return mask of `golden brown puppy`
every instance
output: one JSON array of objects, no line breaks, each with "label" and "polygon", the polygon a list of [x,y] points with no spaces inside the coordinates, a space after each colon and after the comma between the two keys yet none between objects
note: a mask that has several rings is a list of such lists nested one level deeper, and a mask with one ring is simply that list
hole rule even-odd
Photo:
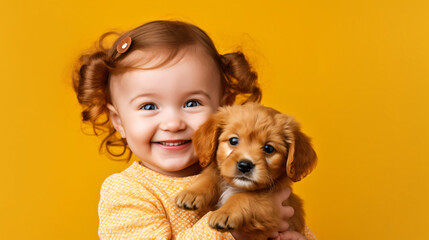
[{"label": "golden brown puppy", "polygon": [[[215,210],[209,218],[210,227],[222,231],[230,231],[239,229],[245,232],[249,232],[257,239],[261,238],[268,232],[277,231],[280,220],[278,214],[278,210],[273,202],[273,194],[281,188],[291,187],[292,181],[298,181],[310,173],[316,163],[316,154],[310,143],[310,139],[300,131],[299,124],[291,117],[275,110],[255,103],[223,107],[196,131],[193,137],[193,141],[201,166],[206,167],[201,174],[189,188],[181,192],[175,199],[177,206],[190,210]],[[287,201],[282,204],[294,207],[295,213],[289,221],[290,229],[302,232],[305,225],[303,206],[300,198],[292,193]]]}]

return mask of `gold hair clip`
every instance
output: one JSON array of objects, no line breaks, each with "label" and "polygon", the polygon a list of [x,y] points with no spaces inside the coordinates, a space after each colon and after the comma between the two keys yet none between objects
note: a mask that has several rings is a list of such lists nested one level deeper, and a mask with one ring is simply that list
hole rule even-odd
[{"label": "gold hair clip", "polygon": [[128,50],[130,46],[132,41],[131,39],[132,38],[128,36],[124,38],[118,43],[117,47],[117,51],[120,53],[123,53],[127,51]]}]

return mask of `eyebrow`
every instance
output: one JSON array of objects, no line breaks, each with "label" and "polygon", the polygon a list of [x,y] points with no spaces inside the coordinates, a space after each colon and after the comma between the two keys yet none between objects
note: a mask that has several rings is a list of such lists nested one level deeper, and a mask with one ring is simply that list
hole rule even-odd
[{"label": "eyebrow", "polygon": [[144,94],[140,94],[132,98],[129,103],[131,103],[137,99],[141,97],[151,96],[155,96],[157,94],[149,93],[142,93]]},{"label": "eyebrow", "polygon": [[210,101],[211,99],[211,98],[209,94],[204,91],[200,90],[196,90],[198,91],[193,91],[188,93],[188,95],[196,95],[200,94],[206,96]]},{"label": "eyebrow", "polygon": [[[211,99],[211,98],[209,94],[204,91],[200,90],[196,90],[198,91],[193,91],[186,94],[189,95],[199,95],[199,94],[203,95],[209,99],[210,101]],[[152,93],[142,93],[144,94],[140,94],[132,98],[129,103],[131,103],[137,99],[141,97],[154,96],[156,96],[156,94]]]}]

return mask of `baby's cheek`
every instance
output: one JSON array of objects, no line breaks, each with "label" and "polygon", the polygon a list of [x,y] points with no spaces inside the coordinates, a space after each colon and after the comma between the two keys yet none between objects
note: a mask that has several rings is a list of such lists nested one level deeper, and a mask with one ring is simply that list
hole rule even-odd
[{"label": "baby's cheek", "polygon": [[190,117],[188,121],[189,126],[194,130],[192,131],[196,131],[201,125],[207,121],[210,115],[209,113],[205,114],[201,114],[197,116]]},{"label": "baby's cheek", "polygon": [[[134,148],[144,148],[148,147],[148,146],[156,134],[156,127],[153,126],[153,124],[146,122],[142,122],[134,124],[133,125],[129,127],[127,133],[127,137],[126,139],[130,146],[130,148],[132,144]],[[137,150],[139,149],[134,149]]]}]

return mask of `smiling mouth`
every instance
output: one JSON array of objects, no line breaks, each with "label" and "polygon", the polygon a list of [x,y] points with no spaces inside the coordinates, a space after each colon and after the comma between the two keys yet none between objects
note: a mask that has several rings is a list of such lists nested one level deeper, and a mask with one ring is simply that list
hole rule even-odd
[{"label": "smiling mouth", "polygon": [[162,145],[167,146],[173,147],[174,146],[178,146],[189,143],[190,142],[192,141],[190,140],[184,140],[180,141],[170,141],[166,142],[166,141],[161,142],[157,142]]}]

